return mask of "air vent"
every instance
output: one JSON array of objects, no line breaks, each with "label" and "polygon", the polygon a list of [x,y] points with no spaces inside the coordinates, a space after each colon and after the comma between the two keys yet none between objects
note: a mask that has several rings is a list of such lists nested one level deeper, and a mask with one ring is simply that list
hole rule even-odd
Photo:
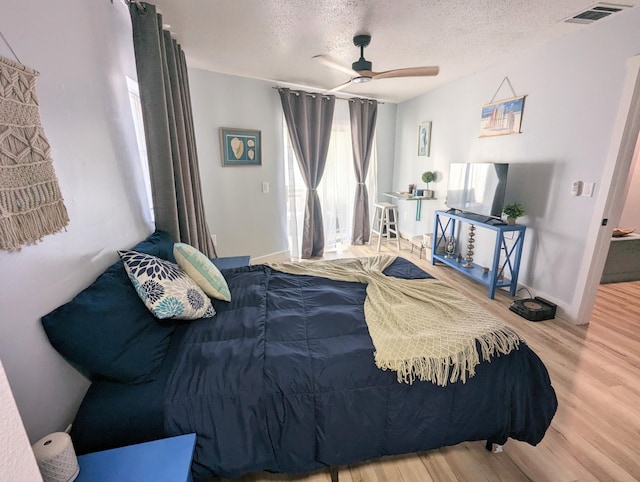
[{"label": "air vent", "polygon": [[627,9],[633,8],[632,6],[626,5],[622,5],[599,3],[578,14],[564,20],[564,22],[568,23],[589,24],[607,17],[611,15]]}]

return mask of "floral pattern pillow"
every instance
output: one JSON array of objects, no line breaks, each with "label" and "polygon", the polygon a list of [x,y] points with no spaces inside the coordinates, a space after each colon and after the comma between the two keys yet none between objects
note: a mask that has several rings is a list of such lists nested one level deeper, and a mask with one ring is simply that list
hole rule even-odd
[{"label": "floral pattern pillow", "polygon": [[190,320],[213,317],[216,313],[210,299],[194,281],[176,264],[150,255],[130,250],[117,251],[123,261],[127,273],[138,295],[150,311],[159,319],[173,319]]}]

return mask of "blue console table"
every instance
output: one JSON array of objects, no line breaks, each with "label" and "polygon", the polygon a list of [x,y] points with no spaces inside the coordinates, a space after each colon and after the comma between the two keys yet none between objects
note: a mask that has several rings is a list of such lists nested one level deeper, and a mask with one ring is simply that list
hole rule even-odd
[{"label": "blue console table", "polygon": [[[515,296],[526,227],[522,225],[508,225],[480,216],[442,211],[435,211],[434,234],[431,260],[433,265],[438,261],[489,287],[488,298],[494,299],[496,288],[509,287],[510,296]],[[472,267],[462,267],[466,262],[464,258],[459,262],[456,257],[450,258],[445,257],[445,253],[438,253],[438,248],[445,248],[447,237],[455,237],[456,231],[456,223],[465,223],[472,224],[478,227],[495,231],[496,238],[492,263],[488,272],[482,267],[472,263]],[[508,246],[505,233],[514,233],[513,239],[509,239],[513,244]],[[504,248],[505,258],[501,264],[501,252]]]}]

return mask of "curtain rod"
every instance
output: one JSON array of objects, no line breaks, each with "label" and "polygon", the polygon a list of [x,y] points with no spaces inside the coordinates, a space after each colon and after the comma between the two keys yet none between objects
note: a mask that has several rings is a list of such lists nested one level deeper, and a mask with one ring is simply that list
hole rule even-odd
[{"label": "curtain rod", "polygon": [[[371,99],[356,97],[351,98],[334,96],[337,100],[344,100],[352,102],[358,100],[371,102],[375,101],[379,104],[384,104],[384,102],[381,102],[374,99]],[[323,96],[321,97],[328,99],[332,96],[328,94],[312,93],[301,90],[293,90],[289,89],[291,93],[296,93],[296,95],[300,95],[300,93],[305,93],[303,94],[313,97],[317,95]],[[285,87],[272,86],[272,89],[281,90],[286,89]]]}]

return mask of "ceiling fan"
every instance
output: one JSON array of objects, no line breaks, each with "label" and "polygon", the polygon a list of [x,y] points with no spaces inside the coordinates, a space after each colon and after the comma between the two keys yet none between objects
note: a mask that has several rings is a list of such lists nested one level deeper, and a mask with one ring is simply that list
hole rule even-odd
[{"label": "ceiling fan", "polygon": [[353,41],[355,46],[360,48],[360,59],[352,64],[351,68],[343,65],[337,62],[327,55],[317,55],[312,57],[327,66],[345,73],[350,76],[350,80],[334,88],[329,90],[329,92],[334,92],[342,90],[352,83],[363,83],[373,80],[389,78],[410,77],[435,76],[440,71],[438,66],[419,67],[396,69],[380,72],[372,71],[372,63],[364,58],[364,48],[369,45],[371,39],[370,35],[363,34],[354,36]]}]

